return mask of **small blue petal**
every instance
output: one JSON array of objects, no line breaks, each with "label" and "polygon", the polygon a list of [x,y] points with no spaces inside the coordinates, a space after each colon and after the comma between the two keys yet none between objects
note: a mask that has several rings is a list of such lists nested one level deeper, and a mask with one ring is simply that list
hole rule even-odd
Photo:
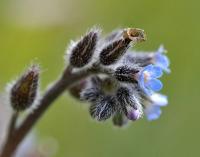
[{"label": "small blue petal", "polygon": [[147,117],[148,120],[150,121],[155,120],[159,118],[162,112],[159,106],[153,105],[150,106],[145,109],[145,113]]},{"label": "small blue petal", "polygon": [[168,100],[167,96],[157,93],[155,93],[151,95],[150,98],[154,105],[161,106],[166,106],[168,104]]},{"label": "small blue petal", "polygon": [[151,93],[153,93],[151,89],[146,88],[145,86],[141,86],[141,84],[139,82],[140,87],[145,94],[149,96],[153,94]]},{"label": "small blue petal", "polygon": [[144,74],[145,70],[149,68],[149,66],[146,67],[142,70],[141,71],[139,74],[138,82],[140,87],[144,92],[145,94],[150,95],[151,95],[151,91],[145,87],[145,78]]},{"label": "small blue petal", "polygon": [[145,87],[145,84],[144,80],[142,80],[143,77],[141,75],[141,79],[139,81],[139,85],[140,87],[146,95],[151,95],[152,93],[153,92],[149,89]]},{"label": "small blue petal", "polygon": [[160,46],[157,51],[157,53],[165,53],[166,51],[166,50],[163,45],[160,45]]},{"label": "small blue petal", "polygon": [[154,78],[158,78],[162,76],[163,74],[162,69],[158,66],[156,66],[151,64],[147,66],[143,69],[142,73],[143,72],[144,73],[145,72],[149,73],[150,76],[148,77]]},{"label": "small blue petal", "polygon": [[156,66],[152,66],[151,72],[150,73],[152,78],[158,78],[162,76],[163,74],[162,69],[160,67]]},{"label": "small blue petal", "polygon": [[146,71],[147,72],[151,72],[151,71],[153,67],[153,65],[151,64],[146,66],[145,66],[143,70],[140,72],[142,73]]},{"label": "small blue petal", "polygon": [[161,45],[155,54],[154,60],[154,64],[157,66],[159,66],[163,70],[168,73],[170,73],[170,69],[169,68],[170,62],[168,58],[165,54],[166,50],[164,49],[163,45]]},{"label": "small blue petal", "polygon": [[155,65],[159,66],[161,68],[167,72],[170,72],[169,65],[170,63],[168,57],[159,53],[158,52],[155,56]]},{"label": "small blue petal", "polygon": [[156,92],[161,90],[163,86],[163,85],[161,81],[157,79],[152,79],[148,80],[145,84],[145,86],[153,91],[155,91]]},{"label": "small blue petal", "polygon": [[138,79],[140,87],[143,88],[144,88],[144,80],[145,82],[144,77],[144,73],[142,71],[139,75],[139,79]]},{"label": "small blue petal", "polygon": [[165,55],[158,53],[157,53],[155,57],[156,61],[162,63],[164,67],[165,66],[168,67],[170,63],[168,57]]}]

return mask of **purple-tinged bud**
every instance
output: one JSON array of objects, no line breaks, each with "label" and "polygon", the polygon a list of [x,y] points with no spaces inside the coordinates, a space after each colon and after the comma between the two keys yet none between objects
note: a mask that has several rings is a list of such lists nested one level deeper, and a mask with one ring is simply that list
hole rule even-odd
[{"label": "purple-tinged bud", "polygon": [[100,53],[100,60],[101,64],[106,65],[110,65],[114,63],[120,59],[126,52],[129,47],[131,46],[130,43],[133,42],[134,44],[139,42],[147,40],[146,39],[145,34],[143,30],[134,28],[128,28],[127,30],[126,28],[122,34],[123,37],[115,40],[116,41],[113,41],[103,48],[101,52]]},{"label": "purple-tinged bud", "polygon": [[121,106],[121,108],[124,113],[127,117],[127,118],[131,120],[135,120],[139,119],[142,115],[143,113],[143,109],[142,105],[141,105],[139,100],[139,96],[136,90],[131,89],[131,87],[120,87],[117,91],[117,92],[116,96],[120,106]]},{"label": "purple-tinged bud", "polygon": [[104,96],[96,100],[96,102],[91,105],[90,108],[90,113],[93,118],[98,120],[99,121],[104,121],[111,117],[115,112],[116,110],[116,101],[115,97],[111,96],[107,95],[109,96]]},{"label": "purple-tinged bud", "polygon": [[98,41],[99,33],[100,31],[96,29],[92,29],[92,30],[79,40],[77,43],[73,44],[68,53],[70,54],[70,58],[69,59],[70,63],[73,67],[80,68],[84,66],[90,62],[96,48],[97,43]]},{"label": "purple-tinged bud", "polygon": [[133,121],[138,120],[141,116],[141,112],[137,109],[132,108],[134,107],[128,107],[127,110],[127,117],[128,119]]},{"label": "purple-tinged bud", "polygon": [[30,107],[33,103],[36,98],[38,89],[39,71],[39,67],[36,65],[32,65],[25,74],[23,74],[21,78],[15,82],[15,83],[12,87],[10,93],[10,98],[11,104],[14,110],[18,111],[22,111]]},{"label": "purple-tinged bud", "polygon": [[134,68],[129,67],[125,65],[126,66],[121,66],[116,69],[115,74],[115,78],[120,81],[125,82],[137,83],[137,80],[135,78],[135,74],[139,72],[139,70]]},{"label": "purple-tinged bud", "polygon": [[113,119],[112,120],[114,125],[118,127],[122,127],[128,123],[128,119],[127,118],[124,114],[120,113],[116,113],[113,117]]}]

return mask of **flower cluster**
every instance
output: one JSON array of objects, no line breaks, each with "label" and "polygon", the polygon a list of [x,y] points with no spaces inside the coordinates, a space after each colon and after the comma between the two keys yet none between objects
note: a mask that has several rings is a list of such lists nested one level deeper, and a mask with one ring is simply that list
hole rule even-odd
[{"label": "flower cluster", "polygon": [[[9,86],[8,90],[9,104],[5,107],[12,107],[12,110],[6,111],[2,105],[2,99],[0,94],[0,156],[9,157],[15,155],[16,157],[31,156],[51,156],[55,153],[54,149],[48,149],[48,152],[42,151],[35,142],[35,138],[30,136],[23,142],[25,137],[39,119],[54,101],[67,89],[71,95],[78,99],[89,103],[89,110],[91,117],[99,121],[104,121],[108,119],[112,119],[114,125],[121,127],[129,121],[137,121],[145,115],[148,120],[154,120],[160,117],[161,113],[161,107],[168,104],[167,96],[157,93],[162,89],[163,85],[160,79],[164,72],[170,73],[169,64],[169,60],[166,55],[166,51],[162,45],[156,52],[147,53],[134,51],[130,49],[136,44],[146,40],[146,34],[142,29],[134,28],[129,28],[117,30],[104,37],[100,37],[101,30],[97,28],[91,28],[80,40],[73,42],[67,50],[66,57],[67,64],[59,79],[50,86],[43,95],[39,95],[39,91],[40,69],[38,65],[33,65],[15,81]],[[20,116],[25,115],[24,121],[19,121]],[[32,112],[26,112],[29,108]]]},{"label": "flower cluster", "polygon": [[170,72],[169,65],[169,60],[166,55],[166,51],[162,45],[156,52],[145,53],[129,50],[135,44],[146,40],[146,36],[143,30],[134,28],[130,28],[116,31],[105,37],[100,39],[100,31],[96,28],[90,30],[87,34],[78,41],[73,43],[71,47],[68,50],[68,57],[70,64],[74,69],[89,71],[93,74],[74,85],[70,89],[70,93],[81,100],[89,102],[90,104],[89,110],[92,117],[99,121],[104,121],[112,117],[114,125],[121,126],[129,121],[136,121],[145,115],[148,120],[156,120],[161,114],[160,106],[166,106],[168,102],[167,97],[158,93],[162,89],[163,85],[160,79],[164,72],[168,73]]}]

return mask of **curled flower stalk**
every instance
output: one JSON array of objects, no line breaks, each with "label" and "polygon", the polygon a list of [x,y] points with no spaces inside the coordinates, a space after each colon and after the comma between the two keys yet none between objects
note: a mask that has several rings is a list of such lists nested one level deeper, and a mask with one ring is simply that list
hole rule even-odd
[{"label": "curled flower stalk", "polygon": [[[38,99],[39,77],[39,69],[37,65],[32,66],[13,84],[9,90],[10,106],[14,112],[13,117],[10,123],[9,133],[2,146],[0,157],[14,157],[17,149],[20,144],[29,132],[38,121],[58,97],[68,90],[71,94],[72,97],[89,104],[89,112],[92,118],[101,122],[111,119],[115,126],[121,127],[130,122],[139,121],[145,114],[149,120],[155,120],[160,116],[161,112],[160,107],[167,105],[167,97],[160,94],[156,93],[162,89],[163,85],[159,79],[163,75],[163,71],[169,72],[169,60],[165,54],[163,48],[160,48],[156,53],[147,53],[131,52],[130,48],[141,42],[146,41],[146,35],[142,29],[134,28],[127,28],[115,31],[107,36],[102,38],[100,34],[101,30],[97,28],[91,28],[80,40],[72,42],[67,51],[65,56],[67,64],[58,80],[56,80]],[[15,125],[22,112],[26,112],[27,109],[34,111],[28,113],[24,120],[19,125]]]}]

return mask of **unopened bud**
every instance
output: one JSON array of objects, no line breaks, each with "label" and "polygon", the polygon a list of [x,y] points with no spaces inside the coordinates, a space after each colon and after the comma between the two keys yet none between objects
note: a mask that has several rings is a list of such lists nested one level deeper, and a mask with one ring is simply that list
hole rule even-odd
[{"label": "unopened bud", "polygon": [[125,54],[125,53],[130,46],[130,44],[131,40],[127,39],[119,39],[117,40],[113,42],[112,42],[102,49],[101,53],[100,54],[100,60],[101,64],[106,65],[110,65],[114,63],[120,59],[123,54]]},{"label": "unopened bud", "polygon": [[150,64],[152,64],[152,54],[150,53],[145,53],[139,52],[139,53],[134,51],[131,51],[127,52],[127,53],[123,59],[125,60],[122,62],[127,63],[129,63],[133,65],[135,65],[133,64],[137,65],[141,67],[144,67]]},{"label": "unopened bud", "polygon": [[117,94],[117,99],[122,109],[122,110],[129,120],[135,120],[139,119],[142,115],[142,108],[143,110],[141,103],[140,105],[139,99],[137,95],[137,91],[132,92],[131,88],[124,87],[120,87],[118,90],[116,96]]},{"label": "unopened bud", "polygon": [[22,77],[12,86],[10,94],[10,98],[12,107],[17,111],[22,111],[30,107],[33,103],[36,97],[37,93],[39,76],[39,67],[35,65],[34,65],[30,67],[26,73],[22,75]]},{"label": "unopened bud", "polygon": [[127,112],[127,117],[128,119],[133,121],[137,120],[141,117],[141,113],[140,112],[138,109],[134,109],[133,107],[128,107]]},{"label": "unopened bud", "polygon": [[134,44],[139,42],[144,41],[146,40],[146,36],[143,30],[136,28],[128,28],[127,30],[126,28],[122,34],[122,38],[116,40],[112,42],[103,48],[100,54],[100,60],[101,64],[106,65],[110,65],[114,63],[120,59],[126,52],[129,47],[131,42]]},{"label": "unopened bud", "polygon": [[91,105],[90,108],[90,113],[93,118],[99,120],[97,121],[102,121],[106,120],[112,116],[116,110],[116,101],[115,97],[109,96],[106,96],[102,97],[100,99],[96,100],[96,102]]},{"label": "unopened bud", "polygon": [[140,71],[137,69],[132,68],[125,65],[126,66],[121,66],[116,69],[115,74],[116,79],[123,82],[128,82],[135,83],[137,82],[134,76],[136,76],[134,75]]},{"label": "unopened bud", "polygon": [[98,39],[99,33],[101,31],[93,29],[88,33],[80,40],[72,46],[70,50],[69,49],[70,57],[70,63],[73,67],[80,68],[84,66],[89,63],[92,57],[96,47]]},{"label": "unopened bud", "polygon": [[101,81],[99,77],[93,76],[95,77],[92,77],[88,80],[87,81],[84,86],[86,87],[81,91],[80,95],[82,100],[84,100],[92,103],[96,102],[98,98],[102,96],[103,94],[102,90],[100,88]]},{"label": "unopened bud", "polygon": [[113,119],[112,120],[114,125],[120,127],[121,127],[127,124],[128,122],[128,120],[124,114],[120,113],[116,113],[113,117]]}]

